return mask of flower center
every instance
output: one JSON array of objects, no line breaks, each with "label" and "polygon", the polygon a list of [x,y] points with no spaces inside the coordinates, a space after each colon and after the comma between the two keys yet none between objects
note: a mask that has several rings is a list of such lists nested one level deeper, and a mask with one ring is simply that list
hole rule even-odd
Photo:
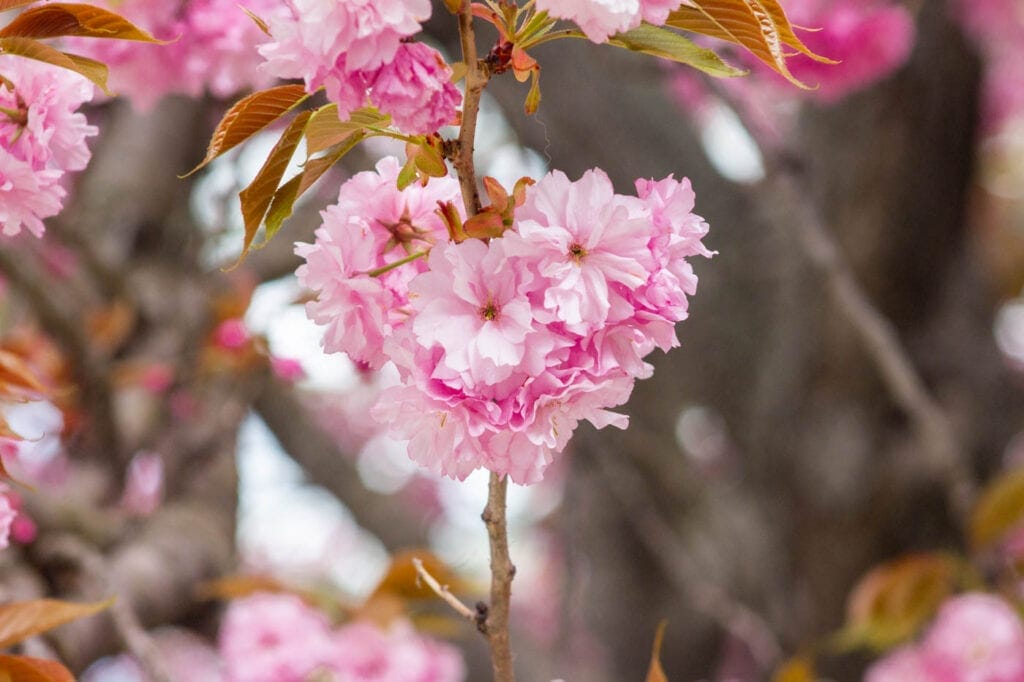
[{"label": "flower center", "polygon": [[572,261],[579,265],[587,254],[587,252],[580,243],[574,243],[569,246],[568,254]]},{"label": "flower center", "polygon": [[484,321],[492,321],[498,317],[499,309],[494,303],[489,301],[486,305],[480,308],[479,313],[481,317]]}]

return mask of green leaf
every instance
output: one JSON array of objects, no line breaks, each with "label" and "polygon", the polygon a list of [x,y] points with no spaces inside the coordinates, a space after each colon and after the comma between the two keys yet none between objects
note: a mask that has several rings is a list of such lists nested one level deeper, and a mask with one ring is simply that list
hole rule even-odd
[{"label": "green leaf", "polygon": [[368,135],[364,131],[357,131],[345,140],[329,150],[323,156],[307,159],[302,172],[291,179],[276,191],[265,219],[266,239],[271,239],[280,229],[284,221],[291,215],[296,201],[328,170]]},{"label": "green leaf", "polygon": [[877,649],[886,649],[910,639],[932,618],[940,605],[953,591],[961,566],[955,557],[940,553],[912,555],[878,566],[864,576],[851,593],[847,606],[847,623],[835,638],[834,645],[843,650],[865,646]]},{"label": "green leaf", "polygon": [[0,54],[7,54],[36,60],[66,69],[80,74],[98,86],[108,95],[112,94],[107,87],[107,67],[100,62],[80,56],[64,53],[34,39],[19,37],[0,37]]},{"label": "green leaf", "polygon": [[235,103],[224,116],[214,132],[205,157],[202,162],[183,177],[193,174],[208,164],[214,159],[248,139],[306,100],[308,96],[303,85],[291,84],[274,87],[253,93]]},{"label": "green leaf", "polygon": [[0,606],[0,648],[7,648],[24,640],[69,622],[93,615],[110,607],[115,602],[112,598],[103,602],[89,603],[76,603],[47,599],[10,603]]},{"label": "green leaf", "polygon": [[1002,539],[1010,531],[1024,523],[1024,470],[1017,470],[998,478],[990,484],[982,494],[971,515],[969,529],[970,540],[972,547],[980,549]]},{"label": "green leaf", "polygon": [[743,76],[747,72],[736,68],[726,63],[713,51],[699,46],[689,39],[675,32],[645,23],[635,29],[615,35],[609,39],[609,43],[616,46],[689,65],[712,76],[721,77]]},{"label": "green leaf", "polygon": [[312,112],[305,111],[296,116],[285,130],[254,179],[239,195],[244,222],[245,234],[242,252],[238,261],[242,261],[251,249],[257,232],[263,221],[275,193],[296,149],[301,141]]},{"label": "green leaf", "polygon": [[18,37],[40,39],[68,36],[90,37],[148,42],[161,42],[120,15],[101,8],[85,4],[57,3],[50,3],[27,9],[0,30],[0,37]]},{"label": "green leaf", "polygon": [[33,658],[22,656],[0,655],[0,682],[75,682],[73,675],[66,667],[56,661]]},{"label": "green leaf", "polygon": [[814,59],[826,63],[836,63],[812,52],[795,34],[780,4],[775,0],[692,0],[692,6],[684,5],[672,12],[666,22],[667,26],[705,35],[737,44],[745,48],[792,83],[802,88],[809,88],[793,76],[786,65],[787,54],[783,50],[784,44]]},{"label": "green leaf", "polygon": [[325,150],[338,144],[354,133],[369,127],[384,128],[390,123],[390,116],[382,113],[372,107],[367,107],[356,110],[344,122],[338,118],[338,109],[336,104],[329,104],[316,110],[307,127],[306,131],[307,153],[312,155]]}]

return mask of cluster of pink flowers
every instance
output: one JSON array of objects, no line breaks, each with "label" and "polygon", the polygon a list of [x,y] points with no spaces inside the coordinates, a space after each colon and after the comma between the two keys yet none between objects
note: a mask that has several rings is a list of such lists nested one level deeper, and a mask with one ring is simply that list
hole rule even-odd
[{"label": "cluster of pink flowers", "polygon": [[0,233],[7,236],[17,235],[23,227],[39,237],[44,231],[43,219],[60,213],[67,191],[63,184],[67,173],[84,169],[91,155],[84,138],[97,134],[97,129],[87,124],[85,116],[76,110],[92,98],[93,87],[84,78],[71,72],[19,57],[0,57],[0,72],[14,87],[0,83]]},{"label": "cluster of pink flowers", "polygon": [[997,596],[981,593],[969,593],[951,599],[944,604],[922,642],[899,648],[872,666],[866,674],[865,682],[1016,682],[1024,679],[1024,624],[1011,606]]},{"label": "cluster of pink flowers", "polygon": [[451,646],[418,634],[407,620],[397,620],[385,629],[372,623],[356,621],[333,630],[324,614],[311,608],[296,596],[287,594],[263,594],[232,602],[222,622],[220,633],[220,648],[226,682],[304,682],[317,674],[337,682],[459,682],[465,678],[465,665],[458,651]]},{"label": "cluster of pink flowers", "polygon": [[324,86],[329,99],[337,104],[340,118],[344,120],[368,101],[391,116],[397,128],[411,134],[427,134],[453,121],[461,96],[451,81],[452,72],[438,52],[423,44],[406,40],[421,30],[421,25],[431,14],[431,0],[286,0],[290,13],[270,18],[269,23],[274,40],[259,47],[266,60],[265,72],[281,78],[302,78],[310,92]]},{"label": "cluster of pink flowers", "polygon": [[596,43],[606,42],[610,36],[635,28],[643,21],[659,26],[665,23],[671,11],[683,4],[683,0],[537,0],[537,8],[547,12],[554,17],[570,20],[577,24],[589,39]]},{"label": "cluster of pink flowers", "polygon": [[284,11],[279,0],[101,0],[95,4],[105,4],[167,44],[155,44],[110,40],[78,39],[69,41],[73,51],[102,61],[110,67],[109,86],[114,92],[126,96],[140,109],[148,109],[166,94],[182,94],[196,98],[206,90],[219,97],[228,97],[246,89],[267,87],[274,79],[259,69],[261,59],[253,48],[267,38],[257,24],[243,11],[243,7],[259,17],[268,19]]},{"label": "cluster of pink flowers", "polygon": [[501,238],[450,242],[443,223],[433,211],[439,201],[459,201],[456,182],[446,177],[399,191],[395,184],[399,163],[385,158],[374,172],[358,174],[341,188],[338,204],[326,210],[314,244],[298,244],[297,253],[308,261],[298,271],[300,283],[318,293],[308,308],[309,317],[326,326],[325,350],[346,352],[356,361],[379,367],[389,360],[398,368],[401,383],[384,391],[372,413],[398,439],[408,441],[411,459],[443,475],[461,479],[481,467],[523,484],[537,482],[582,420],[625,428],[627,417],[608,411],[626,401],[636,379],[650,376],[651,368],[642,358],[655,348],[667,350],[679,344],[673,325],[687,316],[687,296],[694,294],[697,280],[686,257],[711,254],[701,243],[708,225],[692,212],[694,196],[687,180],[637,181],[637,197],[616,194],[606,174],[594,169],[575,182],[555,171],[527,189],[512,226]]}]

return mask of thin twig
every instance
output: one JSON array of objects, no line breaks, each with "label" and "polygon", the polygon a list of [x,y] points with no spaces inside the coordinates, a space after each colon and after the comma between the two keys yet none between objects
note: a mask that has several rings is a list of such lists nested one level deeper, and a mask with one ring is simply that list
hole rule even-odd
[{"label": "thin twig", "polygon": [[506,508],[507,478],[491,472],[490,476],[488,500],[482,516],[487,528],[490,547],[491,586],[489,607],[486,617],[487,634],[491,648],[495,682],[512,682],[514,678],[510,641],[509,621],[511,586],[516,570],[511,561],[508,545]]},{"label": "thin twig", "polygon": [[448,604],[457,613],[486,634],[486,621],[480,618],[480,612],[470,608],[450,592],[447,586],[442,586],[424,567],[421,559],[414,557],[412,562],[419,576],[435,594]]}]

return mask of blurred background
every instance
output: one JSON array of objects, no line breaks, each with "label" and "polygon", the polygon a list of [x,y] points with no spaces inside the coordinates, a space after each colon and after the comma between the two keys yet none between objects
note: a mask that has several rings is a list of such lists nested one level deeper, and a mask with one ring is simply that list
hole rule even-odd
[{"label": "blurred background", "polygon": [[[657,370],[633,392],[628,431],[579,429],[567,456],[536,486],[511,492],[514,649],[521,679],[607,681],[643,678],[658,622],[668,619],[661,660],[671,680],[762,680],[788,656],[815,649],[823,679],[859,680],[871,654],[821,646],[844,623],[849,593],[870,567],[915,551],[968,551],[963,529],[979,489],[1024,461],[1024,4],[1014,0],[899,2],[783,1],[795,24],[823,27],[804,36],[811,48],[843,62],[830,68],[793,58],[793,75],[819,88],[803,92],[736,51],[708,42],[753,73],[745,79],[711,82],[681,67],[583,41],[557,41],[538,49],[543,100],[536,116],[522,114],[527,87],[506,74],[488,86],[478,145],[480,167],[506,184],[557,167],[573,178],[598,165],[627,193],[635,178],[690,177],[717,256],[694,265],[701,282],[675,351],[650,357]],[[202,159],[212,129],[232,100],[226,93],[149,93],[141,111],[128,83],[123,98],[93,104],[86,114],[100,129],[89,168],[75,177],[69,204],[40,241],[23,234],[0,249],[3,286],[0,341],[75,389],[42,404],[4,408],[12,427],[33,439],[19,446],[37,490],[21,495],[31,527],[0,558],[0,597],[124,595],[146,629],[175,627],[215,643],[219,606],[196,597],[196,586],[224,576],[259,575],[361,601],[372,591],[400,549],[429,548],[458,576],[469,604],[485,595],[488,545],[479,516],[486,497],[486,476],[455,482],[425,476],[373,424],[367,411],[388,381],[319,351],[319,331],[304,315],[291,244],[310,240],[341,179],[402,148],[365,144],[322,182],[273,242],[227,273],[242,244],[237,198],[277,138],[270,132],[185,180],[177,178]],[[79,672],[125,648],[117,629],[99,617],[59,630],[49,643]],[[467,624],[421,622],[465,651],[471,680],[488,679],[485,644]],[[429,38],[455,60],[454,21],[437,2]],[[138,679],[108,658],[87,675],[92,682]],[[496,37],[482,30],[484,51]]]}]

